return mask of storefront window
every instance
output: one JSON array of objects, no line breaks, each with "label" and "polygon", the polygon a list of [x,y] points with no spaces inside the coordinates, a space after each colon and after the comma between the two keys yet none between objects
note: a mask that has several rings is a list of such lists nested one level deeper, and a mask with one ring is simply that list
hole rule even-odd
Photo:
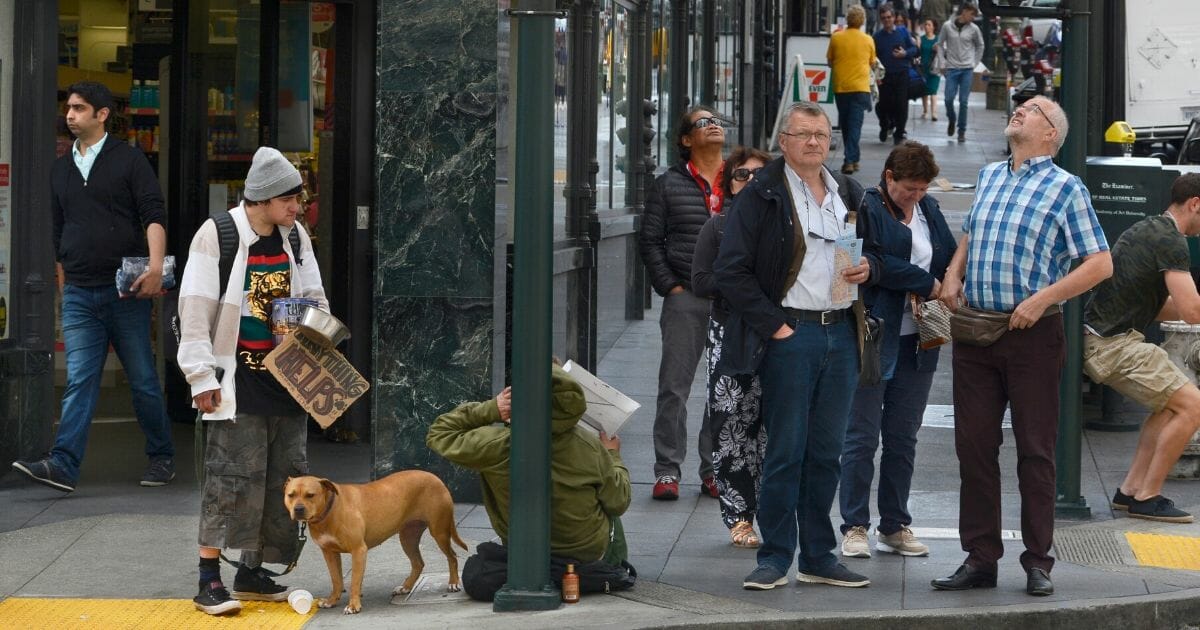
[{"label": "storefront window", "polygon": [[626,117],[629,105],[626,101],[629,63],[628,28],[628,11],[610,0],[604,4],[600,19],[603,36],[600,52],[601,98],[598,120],[598,154],[599,172],[597,178],[597,210],[623,207],[626,200],[625,182],[627,170],[628,139]]}]

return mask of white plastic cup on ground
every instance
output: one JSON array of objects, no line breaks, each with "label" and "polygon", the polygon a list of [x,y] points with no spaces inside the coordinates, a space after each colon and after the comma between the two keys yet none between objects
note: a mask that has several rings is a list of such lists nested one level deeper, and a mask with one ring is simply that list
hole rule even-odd
[{"label": "white plastic cup on ground", "polygon": [[308,590],[298,589],[289,593],[288,597],[288,601],[292,608],[299,614],[307,614],[311,609],[313,601],[313,596]]}]

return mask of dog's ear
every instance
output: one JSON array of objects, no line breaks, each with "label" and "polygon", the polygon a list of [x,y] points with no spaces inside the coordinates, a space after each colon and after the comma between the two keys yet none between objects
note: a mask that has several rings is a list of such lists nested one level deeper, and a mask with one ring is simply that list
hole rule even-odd
[{"label": "dog's ear", "polygon": [[327,479],[320,479],[320,483],[326,491],[332,494],[338,494],[337,488],[335,484]]}]

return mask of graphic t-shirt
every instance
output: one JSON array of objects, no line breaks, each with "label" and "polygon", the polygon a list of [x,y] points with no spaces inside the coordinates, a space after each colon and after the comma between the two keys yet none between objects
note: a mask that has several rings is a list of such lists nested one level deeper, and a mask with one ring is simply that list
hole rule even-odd
[{"label": "graphic t-shirt", "polygon": [[270,327],[272,299],[291,297],[289,260],[283,248],[283,238],[277,227],[272,235],[261,238],[249,248],[244,286],[244,295],[237,348],[238,365],[235,373],[238,409],[239,413],[276,416],[302,414],[303,410],[263,364],[263,359],[276,346]]},{"label": "graphic t-shirt", "polygon": [[1085,309],[1084,321],[1097,335],[1106,336],[1123,333],[1131,329],[1141,331],[1153,322],[1169,295],[1163,272],[1169,270],[1190,272],[1190,259],[1187,241],[1170,216],[1152,216],[1138,222],[1122,233],[1112,251],[1113,275],[1098,285]]}]

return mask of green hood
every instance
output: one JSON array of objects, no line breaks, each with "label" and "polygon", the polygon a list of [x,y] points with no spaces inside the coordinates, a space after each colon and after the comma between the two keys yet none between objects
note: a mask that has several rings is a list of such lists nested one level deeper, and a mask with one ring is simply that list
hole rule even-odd
[{"label": "green hood", "polygon": [[565,433],[573,429],[586,409],[586,403],[582,388],[577,382],[558,366],[552,366],[552,434],[557,435]]}]

